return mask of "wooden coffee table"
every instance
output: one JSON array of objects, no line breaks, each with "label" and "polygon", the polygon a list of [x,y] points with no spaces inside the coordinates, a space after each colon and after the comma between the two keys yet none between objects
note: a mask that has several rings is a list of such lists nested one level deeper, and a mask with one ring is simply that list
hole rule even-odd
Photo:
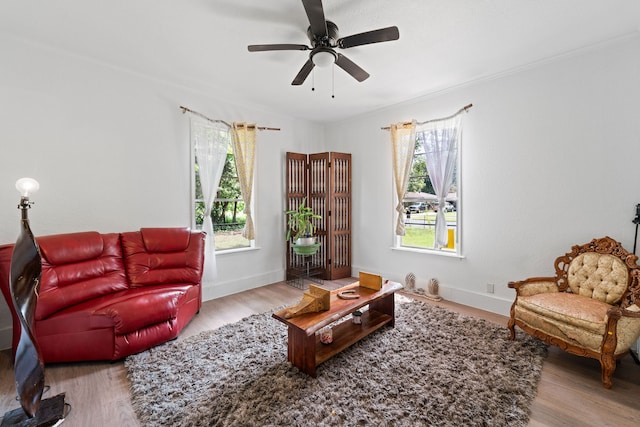
[{"label": "wooden coffee table", "polygon": [[[312,377],[316,377],[316,367],[336,354],[385,325],[394,326],[395,314],[394,293],[402,288],[401,283],[386,281],[379,291],[360,287],[358,282],[333,291],[330,295],[330,310],[313,313],[308,313],[288,319],[284,317],[285,309],[274,313],[273,317],[287,325],[288,329],[288,360],[295,366]],[[362,314],[362,321],[360,325],[354,324],[350,321],[345,321],[333,327],[333,343],[326,345],[321,343],[319,338],[316,334],[320,329],[367,305],[370,307]],[[338,298],[338,293],[347,290],[354,289],[360,298],[347,300]]]}]

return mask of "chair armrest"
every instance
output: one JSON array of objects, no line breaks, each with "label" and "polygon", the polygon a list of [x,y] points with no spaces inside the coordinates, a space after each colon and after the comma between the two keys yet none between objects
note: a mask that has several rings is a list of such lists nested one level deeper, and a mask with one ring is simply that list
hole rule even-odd
[{"label": "chair armrest", "polygon": [[636,308],[636,310],[625,309],[621,309],[621,316],[624,317],[635,318],[640,319],[640,309],[638,309],[638,306],[633,305],[629,307],[632,308]]},{"label": "chair armrest", "polygon": [[533,277],[535,278],[530,278],[520,281],[513,281],[508,283],[508,287],[516,290],[518,296],[527,296],[545,293],[552,293],[559,292],[559,288],[555,277]]},{"label": "chair armrest", "polygon": [[634,304],[627,308],[622,308],[618,306],[613,306],[607,310],[607,318],[612,318],[619,319],[623,317],[631,318],[636,319],[640,319],[640,307]]},{"label": "chair armrest", "polygon": [[604,351],[608,346],[610,351],[613,351],[617,354],[627,351],[640,336],[640,307],[634,304],[627,308],[621,308],[617,306],[611,307],[607,312],[605,333],[602,346]]}]

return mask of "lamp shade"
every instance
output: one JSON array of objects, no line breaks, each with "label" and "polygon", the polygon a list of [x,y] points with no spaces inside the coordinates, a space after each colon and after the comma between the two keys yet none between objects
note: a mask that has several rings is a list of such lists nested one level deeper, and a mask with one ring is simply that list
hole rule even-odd
[{"label": "lamp shade", "polygon": [[16,180],[16,188],[20,193],[22,197],[27,197],[31,194],[37,192],[39,188],[39,183],[35,179],[26,177]]},{"label": "lamp shade", "polygon": [[312,60],[314,64],[319,67],[326,67],[334,63],[336,59],[336,55],[332,52],[328,50],[321,50],[313,55]]}]

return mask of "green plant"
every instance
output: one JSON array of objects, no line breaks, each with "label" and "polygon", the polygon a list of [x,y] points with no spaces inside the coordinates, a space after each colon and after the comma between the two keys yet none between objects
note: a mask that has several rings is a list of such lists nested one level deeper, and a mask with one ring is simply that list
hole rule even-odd
[{"label": "green plant", "polygon": [[321,220],[322,216],[314,213],[311,207],[306,206],[306,196],[296,210],[289,210],[284,212],[288,217],[288,227],[286,236],[287,240],[291,239],[296,240],[301,237],[310,237],[315,232],[315,227],[312,220],[316,219]]}]

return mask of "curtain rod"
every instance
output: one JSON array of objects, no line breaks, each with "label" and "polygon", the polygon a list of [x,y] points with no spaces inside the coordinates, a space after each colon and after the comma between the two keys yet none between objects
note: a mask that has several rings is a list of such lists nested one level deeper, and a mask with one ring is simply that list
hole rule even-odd
[{"label": "curtain rod", "polygon": [[[183,114],[187,112],[189,112],[202,118],[214,123],[221,123],[225,125],[230,128],[232,128],[232,125],[223,120],[216,119],[212,119],[196,111],[195,111],[183,106],[178,107],[183,110]],[[278,131],[282,130],[280,128],[268,127],[255,127],[259,130],[269,130]]]},{"label": "curtain rod", "polygon": [[[474,104],[469,104],[463,107],[455,113],[447,117],[436,119],[434,119],[422,122],[417,122],[416,125],[422,125],[437,121],[450,119],[456,116],[464,111],[467,112],[473,105]],[[386,126],[388,127],[383,127],[380,129],[385,130],[390,130],[390,126]],[[411,122],[407,122],[408,125]]]}]

